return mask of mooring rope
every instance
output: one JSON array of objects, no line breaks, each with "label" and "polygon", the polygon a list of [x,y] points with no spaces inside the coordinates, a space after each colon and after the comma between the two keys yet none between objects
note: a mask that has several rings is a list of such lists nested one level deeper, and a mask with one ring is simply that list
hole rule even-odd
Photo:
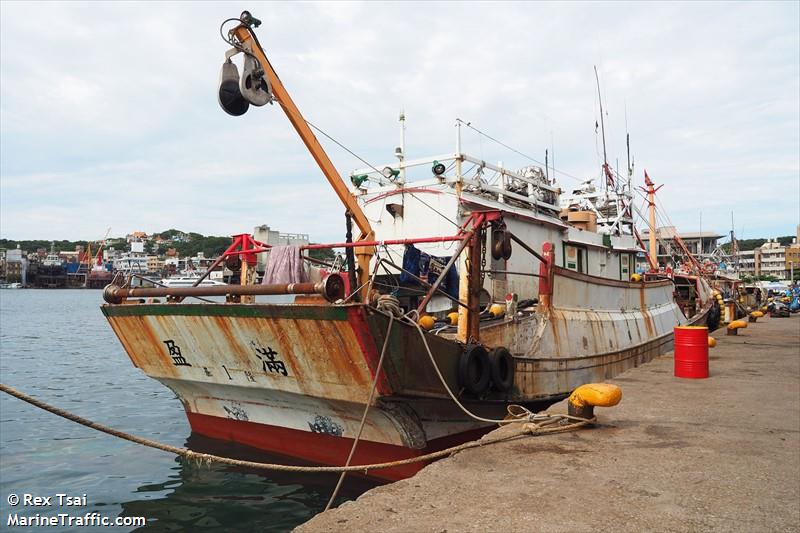
[{"label": "mooring rope", "polygon": [[[382,369],[384,360],[394,323],[394,316],[390,315],[389,322],[386,333],[386,335],[373,380],[368,399],[365,406],[357,433],[344,466],[349,467],[361,437],[372,402]],[[326,511],[330,509],[342,485],[347,472],[342,471],[332,494],[325,508]]]},{"label": "mooring rope", "polygon": [[[595,422],[597,418],[573,420],[576,417],[568,417],[574,421],[555,427],[546,427],[540,422],[528,422],[526,417],[515,420],[522,425],[518,433],[479,441],[473,441],[439,451],[401,460],[365,465],[337,466],[302,466],[275,464],[236,459],[210,454],[196,452],[185,448],[173,446],[127,433],[84,418],[32,397],[5,384],[0,383],[0,391],[10,395],[46,411],[84,426],[115,437],[151,448],[160,450],[202,463],[214,462],[248,468],[289,472],[362,472],[366,474],[369,470],[384,469],[433,460],[465,450],[503,442],[527,435],[533,436],[570,431]],[[562,421],[566,419],[566,415],[538,413],[537,417],[557,418]]]}]

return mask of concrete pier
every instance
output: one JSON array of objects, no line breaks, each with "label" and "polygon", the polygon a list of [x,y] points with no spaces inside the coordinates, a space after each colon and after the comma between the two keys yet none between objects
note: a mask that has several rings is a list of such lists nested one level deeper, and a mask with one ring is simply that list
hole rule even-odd
[{"label": "concrete pier", "polygon": [[[617,407],[597,410],[600,427],[562,434],[528,437],[463,452],[425,467],[416,477],[371,490],[353,502],[321,514],[295,530],[300,532],[335,531],[429,532],[492,531],[724,531],[771,532],[800,530],[800,315],[787,318],[761,318],[735,336],[726,336],[724,330],[714,332],[719,344],[710,350],[710,379],[698,380],[674,378],[672,355],[664,356],[609,381],[623,388],[623,400]],[[549,412],[566,412],[565,402],[553,406]],[[512,429],[505,427],[492,432],[491,437]]]}]

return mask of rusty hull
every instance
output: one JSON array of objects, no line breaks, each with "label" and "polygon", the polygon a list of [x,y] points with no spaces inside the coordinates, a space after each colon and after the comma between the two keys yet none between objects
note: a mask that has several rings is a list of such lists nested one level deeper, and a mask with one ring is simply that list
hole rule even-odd
[{"label": "rusty hull", "polygon": [[[188,412],[308,431],[321,418],[345,437],[355,435],[369,393],[389,323],[389,317],[362,304],[338,306],[308,304],[302,305],[215,304],[166,304],[104,305],[103,311],[134,365],[175,391]],[[443,399],[447,398],[414,327],[394,321],[383,372],[377,386],[376,408],[371,409],[363,434],[365,440],[422,449],[429,440],[482,427],[452,410],[452,401],[423,402],[416,408],[408,395]],[[431,347],[451,387],[457,391],[456,374],[460,345],[440,338],[430,338]]]},{"label": "rusty hull", "polygon": [[[350,438],[356,434],[377,366],[391,317],[364,304],[332,305],[307,297],[302,304],[157,304],[105,305],[102,309],[134,365],[177,392],[187,412],[308,431],[326,430]],[[508,401],[523,404],[561,398],[582,383],[605,380],[671,350],[673,325],[687,322],[672,299],[672,282],[638,283],[617,282],[599,283],[583,276],[556,272],[552,307],[534,314],[483,324],[480,340],[489,347],[506,346],[515,357],[515,382],[509,393],[490,391],[479,398],[462,395],[456,372],[463,348],[454,339],[428,333],[424,335],[447,384],[471,410],[486,417],[501,418]],[[394,320],[375,400],[362,435],[365,440],[421,449],[431,440],[471,431],[486,425],[467,418],[453,403],[437,376],[416,326]]]}]

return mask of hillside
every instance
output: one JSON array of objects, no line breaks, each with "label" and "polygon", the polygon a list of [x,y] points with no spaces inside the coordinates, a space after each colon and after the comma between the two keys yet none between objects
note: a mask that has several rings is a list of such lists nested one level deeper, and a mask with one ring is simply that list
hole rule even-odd
[{"label": "hillside", "polygon": [[[145,253],[163,256],[168,248],[174,248],[180,257],[195,256],[201,251],[206,257],[215,257],[224,252],[231,243],[231,236],[205,236],[198,233],[181,231],[173,228],[160,233],[153,234],[145,242]],[[85,241],[54,240],[54,241],[41,239],[25,240],[0,239],[0,248],[11,249],[19,248],[30,253],[42,248],[49,251],[52,246],[55,252],[71,252],[81,245],[85,250],[89,242]],[[117,250],[128,251],[128,245],[125,237],[115,237],[107,239],[107,247],[112,247]],[[310,250],[309,255],[321,259],[332,259],[334,255],[330,250]],[[92,247],[96,249],[97,244],[93,242]]]},{"label": "hillside", "polygon": [[[758,238],[754,239],[742,239],[737,241],[739,246],[739,251],[751,251],[767,242],[767,238]],[[790,235],[786,236],[777,237],[778,242],[783,246],[787,246],[791,244],[794,236]],[[727,243],[721,246],[727,253],[730,253],[730,243]]]}]

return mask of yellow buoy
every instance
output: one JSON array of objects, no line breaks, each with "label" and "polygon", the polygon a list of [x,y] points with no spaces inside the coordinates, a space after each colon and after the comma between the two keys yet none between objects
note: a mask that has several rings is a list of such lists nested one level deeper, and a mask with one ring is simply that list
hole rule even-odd
[{"label": "yellow buoy", "polygon": [[458,325],[459,313],[457,312],[452,312],[447,315],[450,325],[454,326]]},{"label": "yellow buoy", "polygon": [[756,310],[758,311],[754,311],[749,315],[759,318],[764,316],[764,312],[760,311]]},{"label": "yellow buoy", "polygon": [[710,336],[708,338],[708,347],[715,347],[717,344],[717,342],[715,338]]},{"label": "yellow buoy", "polygon": [[631,281],[636,282],[640,282],[642,278],[640,274],[636,273],[635,273],[631,275]]},{"label": "yellow buoy", "polygon": [[435,318],[429,315],[425,315],[420,318],[418,322],[423,329],[428,330],[432,329],[435,323]]},{"label": "yellow buoy", "polygon": [[504,305],[496,304],[492,304],[489,309],[489,313],[492,317],[497,318],[502,317],[505,313],[506,309]]}]

